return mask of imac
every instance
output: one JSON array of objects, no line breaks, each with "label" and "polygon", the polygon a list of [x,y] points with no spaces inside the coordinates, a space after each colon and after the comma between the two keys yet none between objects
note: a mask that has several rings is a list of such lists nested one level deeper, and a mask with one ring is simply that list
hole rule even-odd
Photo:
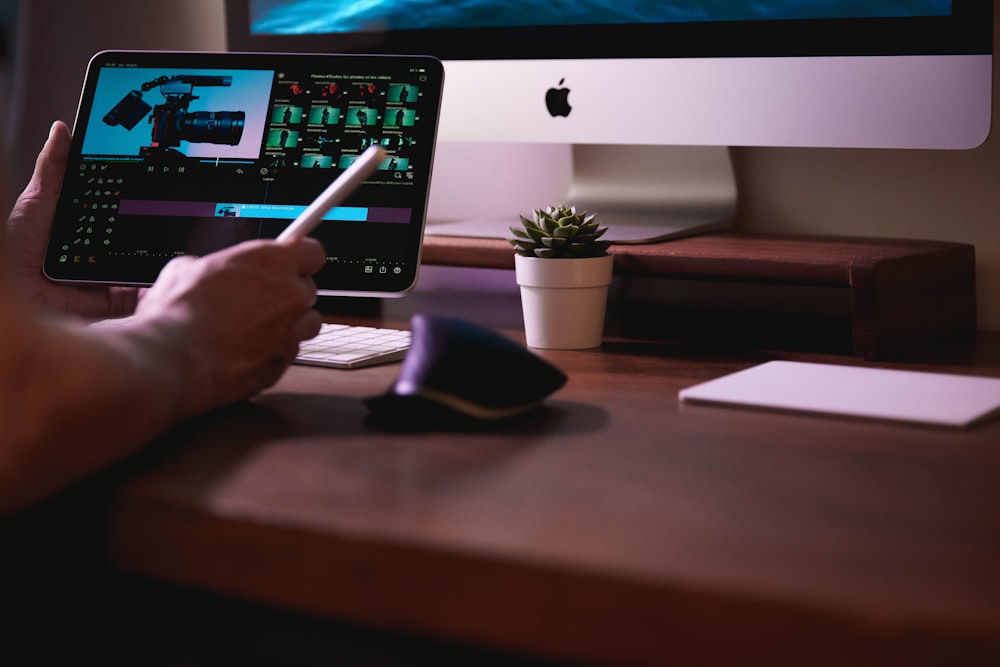
[{"label": "imac", "polygon": [[597,211],[618,243],[642,243],[726,228],[733,222],[738,196],[728,148],[739,146],[967,149],[983,143],[991,128],[993,0],[770,0],[575,3],[478,1],[410,3],[393,0],[362,2],[327,0],[226,0],[228,49],[246,51],[309,51],[431,54],[445,62],[445,91],[426,234],[504,237],[517,214],[563,201]]}]

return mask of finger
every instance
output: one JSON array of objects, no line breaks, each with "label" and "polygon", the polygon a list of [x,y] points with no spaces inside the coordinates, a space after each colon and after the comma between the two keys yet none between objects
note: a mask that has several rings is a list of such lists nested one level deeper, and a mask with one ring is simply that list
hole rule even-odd
[{"label": "finger", "polygon": [[[60,121],[56,121],[52,126],[48,137],[36,160],[34,171],[30,180],[16,201],[10,217],[10,225],[23,236],[19,243],[31,248],[42,242],[48,231],[49,226],[54,216],[58,196],[67,162],[70,139],[68,127]],[[23,249],[19,252],[32,253]]]},{"label": "finger", "polygon": [[318,334],[321,328],[322,321],[322,317],[320,313],[312,308],[301,313],[292,325],[292,335],[294,336],[296,343],[313,338]]},{"label": "finger", "polygon": [[29,282],[40,278],[42,258],[52,222],[66,164],[69,141],[69,130],[61,121],[53,124],[48,138],[36,160],[35,170],[31,179],[17,199],[7,222],[8,235],[13,239],[9,247],[17,272]]},{"label": "finger", "polygon": [[71,136],[67,125],[61,121],[55,121],[52,125],[47,139],[36,160],[34,172],[25,192],[35,197],[51,200],[53,210],[60,190],[68,159]]},{"label": "finger", "polygon": [[318,302],[318,293],[316,284],[312,276],[308,275],[301,278],[301,283],[303,291],[303,304],[308,308],[312,308]]},{"label": "finger", "polygon": [[292,245],[292,247],[300,273],[310,275],[318,272],[325,266],[326,260],[326,252],[322,244],[313,238],[307,237]]}]

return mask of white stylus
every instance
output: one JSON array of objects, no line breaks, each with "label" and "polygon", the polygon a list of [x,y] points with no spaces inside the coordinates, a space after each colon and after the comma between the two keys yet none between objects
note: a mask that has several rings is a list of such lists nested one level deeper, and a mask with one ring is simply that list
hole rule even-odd
[{"label": "white stylus", "polygon": [[278,241],[294,242],[308,235],[322,220],[326,213],[339,204],[359,186],[368,177],[374,172],[380,162],[386,158],[387,152],[379,145],[372,145],[356,159],[298,216],[277,237]]}]

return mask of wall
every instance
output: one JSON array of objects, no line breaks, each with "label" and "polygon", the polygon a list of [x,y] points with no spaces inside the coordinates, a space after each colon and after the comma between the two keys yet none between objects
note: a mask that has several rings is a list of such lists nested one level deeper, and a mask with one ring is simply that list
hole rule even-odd
[{"label": "wall", "polygon": [[18,192],[30,175],[34,160],[53,120],[62,119],[72,126],[84,74],[90,57],[98,51],[115,49],[144,50],[223,50],[225,46],[224,0],[173,0],[155,3],[144,0],[18,0],[21,7],[15,47],[17,71],[10,84],[8,122],[6,141],[14,163],[11,188]]},{"label": "wall", "polygon": [[[835,233],[852,235],[902,237],[956,241],[975,244],[977,256],[978,319],[981,329],[1000,330],[1000,116],[995,92],[991,136],[984,145],[974,150],[950,152],[828,149],[737,149],[733,151],[740,194],[740,215],[743,228],[771,232]],[[994,53],[998,52],[1000,25],[1000,2],[994,0]],[[1000,68],[994,66],[994,91],[999,90]]]},{"label": "wall", "polygon": [[[981,328],[1000,331],[1000,131],[996,131],[983,147],[970,151],[952,152],[825,149],[734,149],[733,154],[740,192],[740,228],[753,231],[819,233],[922,238],[969,242],[977,248],[978,310]],[[152,3],[121,0],[89,0],[85,3],[55,0],[20,0],[28,3],[31,25],[18,31],[23,38],[44,39],[54,46],[44,59],[34,56],[27,69],[30,75],[20,79],[11,119],[14,130],[8,135],[19,161],[15,177],[25,179],[53,118],[72,120],[86,61],[93,52],[104,48],[221,50],[225,46],[223,0],[176,0],[159,4],[153,20],[148,17]],[[1000,120],[994,103],[994,127],[1000,128]],[[995,0],[996,13],[1000,15],[1000,0]]]},{"label": "wall", "polygon": [[[1000,331],[1000,116],[995,92],[991,137],[977,150],[949,152],[827,149],[734,149],[733,154],[740,195],[740,224],[746,229],[769,232],[826,233],[947,240],[970,243],[976,246],[978,315],[980,328]],[[998,68],[994,66],[994,92],[998,89]]]}]

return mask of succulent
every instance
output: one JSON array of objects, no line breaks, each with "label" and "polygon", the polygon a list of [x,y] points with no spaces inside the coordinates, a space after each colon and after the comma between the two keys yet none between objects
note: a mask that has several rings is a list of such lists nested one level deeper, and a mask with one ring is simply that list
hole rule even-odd
[{"label": "succulent", "polygon": [[514,237],[508,239],[517,254],[530,257],[549,258],[572,258],[605,256],[612,242],[599,240],[608,228],[600,225],[596,219],[596,215],[585,211],[578,212],[574,206],[554,205],[547,208],[534,210],[532,219],[519,215],[523,228],[509,227]]}]

